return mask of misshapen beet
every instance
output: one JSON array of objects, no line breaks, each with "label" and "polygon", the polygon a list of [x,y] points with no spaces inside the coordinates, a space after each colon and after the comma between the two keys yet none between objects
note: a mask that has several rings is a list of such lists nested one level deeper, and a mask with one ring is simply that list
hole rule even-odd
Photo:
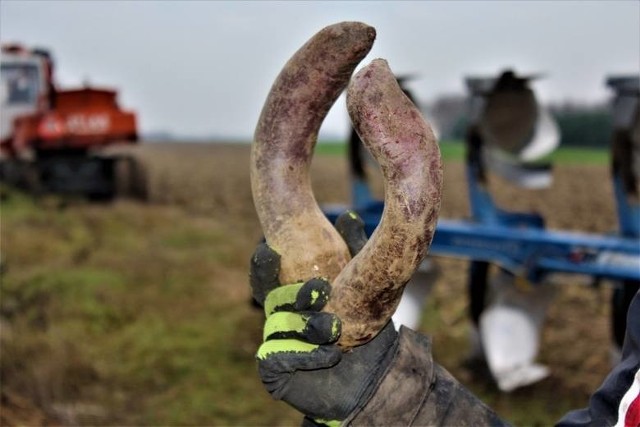
[{"label": "misshapen beet", "polygon": [[290,283],[317,277],[333,280],[351,258],[346,245],[319,208],[312,192],[309,171],[311,160],[319,129],[327,113],[347,84],[356,66],[369,51],[375,38],[375,30],[365,24],[354,22],[343,22],[325,28],[312,37],[286,64],[273,85],[264,106],[255,131],[251,160],[251,181],[254,203],[268,244],[282,256],[280,283]]},{"label": "misshapen beet", "polygon": [[361,252],[351,262],[346,245],[319,209],[311,189],[309,169],[318,131],[328,111],[348,82],[352,72],[370,49],[375,38],[375,30],[365,24],[349,22],[329,26],[315,35],[290,59],[274,83],[259,120],[252,150],[251,178],[254,201],[267,242],[282,256],[280,282],[289,283],[322,276],[333,282],[332,298],[325,310],[336,313],[343,321],[343,330],[339,344],[345,348],[361,345],[376,335],[389,320],[396,308],[405,285],[425,255],[432,238],[439,210],[442,181],[442,168],[438,147],[431,129],[412,102],[403,94],[385,61],[377,59],[357,74],[348,89],[347,103],[354,126],[369,149],[380,164],[385,181],[385,209],[379,226]]},{"label": "misshapen beet", "polygon": [[324,310],[337,314],[342,320],[342,334],[338,344],[348,349],[367,342],[376,335],[389,320],[397,307],[404,287],[426,254],[434,232],[440,207],[442,183],[442,165],[438,145],[431,129],[415,106],[401,90],[386,61],[377,59],[357,73],[349,85],[347,93],[347,104],[350,116],[356,130],[367,147],[380,165],[384,179],[385,205],[380,223],[363,249],[347,264],[334,281],[331,298]]}]

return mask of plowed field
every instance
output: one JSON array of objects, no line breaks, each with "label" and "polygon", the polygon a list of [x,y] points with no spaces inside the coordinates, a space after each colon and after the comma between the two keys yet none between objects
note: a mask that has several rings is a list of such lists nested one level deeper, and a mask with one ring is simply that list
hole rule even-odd
[{"label": "plowed field", "polygon": [[[248,260],[261,235],[252,202],[249,180],[249,146],[243,144],[145,144],[133,150],[146,167],[149,202],[119,201],[109,205],[31,201],[10,192],[3,214],[2,239],[6,271],[3,275],[2,322],[3,353],[2,362],[3,390],[17,397],[3,400],[3,413],[11,415],[7,402],[25,399],[61,424],[228,425],[288,425],[297,423],[298,415],[267,397],[256,376],[253,354],[260,340],[261,313],[252,311],[246,279]],[[548,425],[569,409],[583,406],[609,370],[609,313],[610,285],[586,286],[584,281],[568,278],[559,288],[544,325],[540,361],[551,366],[552,376],[537,384],[510,394],[500,394],[486,377],[465,367],[469,325],[465,292],[466,263],[460,260],[436,258],[441,273],[428,300],[421,331],[433,337],[435,358],[501,414],[516,425]],[[497,202],[506,208],[540,212],[546,218],[548,228],[604,234],[617,228],[608,165],[557,165],[552,188],[541,191],[522,191],[492,177]],[[328,155],[315,157],[312,171],[315,194],[320,203],[348,203],[349,192],[346,158]],[[466,218],[469,212],[462,162],[446,162],[441,218]],[[55,303],[69,289],[64,280],[95,280],[96,290]],[[3,424],[23,424],[37,418],[6,419]],[[51,271],[64,272],[65,278],[50,284]],[[91,298],[91,305],[68,308],[85,297]],[[374,169],[374,190],[380,195],[381,185]],[[95,277],[103,268],[117,276]],[[67,276],[76,268],[86,276]],[[44,359],[41,352],[51,351],[54,358]],[[100,349],[111,355],[102,360]],[[147,314],[153,304],[159,311]],[[127,284],[118,289],[119,279]]]}]

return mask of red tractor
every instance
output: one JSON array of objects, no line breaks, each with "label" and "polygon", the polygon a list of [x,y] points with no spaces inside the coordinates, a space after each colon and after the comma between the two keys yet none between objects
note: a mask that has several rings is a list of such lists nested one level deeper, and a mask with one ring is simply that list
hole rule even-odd
[{"label": "red tractor", "polygon": [[53,61],[48,51],[40,49],[27,49],[19,45],[3,45],[1,49],[0,78],[0,98],[2,111],[0,127],[1,178],[11,184],[18,185],[37,193],[77,194],[96,199],[111,199],[121,190],[132,191],[134,171],[136,164],[130,156],[106,154],[106,148],[124,144],[135,144],[138,140],[135,113],[121,110],[117,103],[115,90],[91,87],[61,90],[55,86],[53,76]]}]

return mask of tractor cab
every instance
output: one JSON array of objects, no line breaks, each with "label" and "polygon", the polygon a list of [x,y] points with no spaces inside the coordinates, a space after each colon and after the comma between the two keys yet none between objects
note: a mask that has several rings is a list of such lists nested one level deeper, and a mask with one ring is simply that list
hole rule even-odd
[{"label": "tractor cab", "polygon": [[0,107],[2,111],[0,118],[0,140],[3,144],[7,142],[13,133],[13,122],[17,117],[37,112],[45,106],[49,83],[47,79],[49,55],[42,51],[28,51],[16,46],[3,46],[0,67]]}]

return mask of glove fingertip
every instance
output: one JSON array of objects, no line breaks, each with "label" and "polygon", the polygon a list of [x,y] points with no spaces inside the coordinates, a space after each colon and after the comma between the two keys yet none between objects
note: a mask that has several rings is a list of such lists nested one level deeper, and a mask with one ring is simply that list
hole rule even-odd
[{"label": "glove fingertip", "polygon": [[252,288],[252,293],[255,300],[263,307],[267,293],[279,286],[280,262],[280,255],[264,241],[258,245],[251,258],[250,269],[250,284]]},{"label": "glove fingertip", "polygon": [[335,225],[338,230],[349,230],[357,227],[362,228],[364,227],[364,222],[358,213],[352,210],[347,210],[341,214],[340,214],[336,220]]},{"label": "glove fingertip", "polygon": [[331,287],[328,281],[321,278],[314,278],[305,283],[297,294],[294,306],[296,311],[320,311],[326,304],[328,302],[331,291]]},{"label": "glove fingertip", "polygon": [[303,332],[305,340],[311,343],[320,344],[327,344],[336,342],[340,336],[342,326],[339,317],[334,314],[321,312],[322,313],[316,313],[309,317]]},{"label": "glove fingertip", "polygon": [[340,215],[335,222],[335,227],[347,245],[351,255],[354,256],[363,248],[367,241],[367,238],[365,230],[365,224],[361,217],[354,211],[348,210]]}]

